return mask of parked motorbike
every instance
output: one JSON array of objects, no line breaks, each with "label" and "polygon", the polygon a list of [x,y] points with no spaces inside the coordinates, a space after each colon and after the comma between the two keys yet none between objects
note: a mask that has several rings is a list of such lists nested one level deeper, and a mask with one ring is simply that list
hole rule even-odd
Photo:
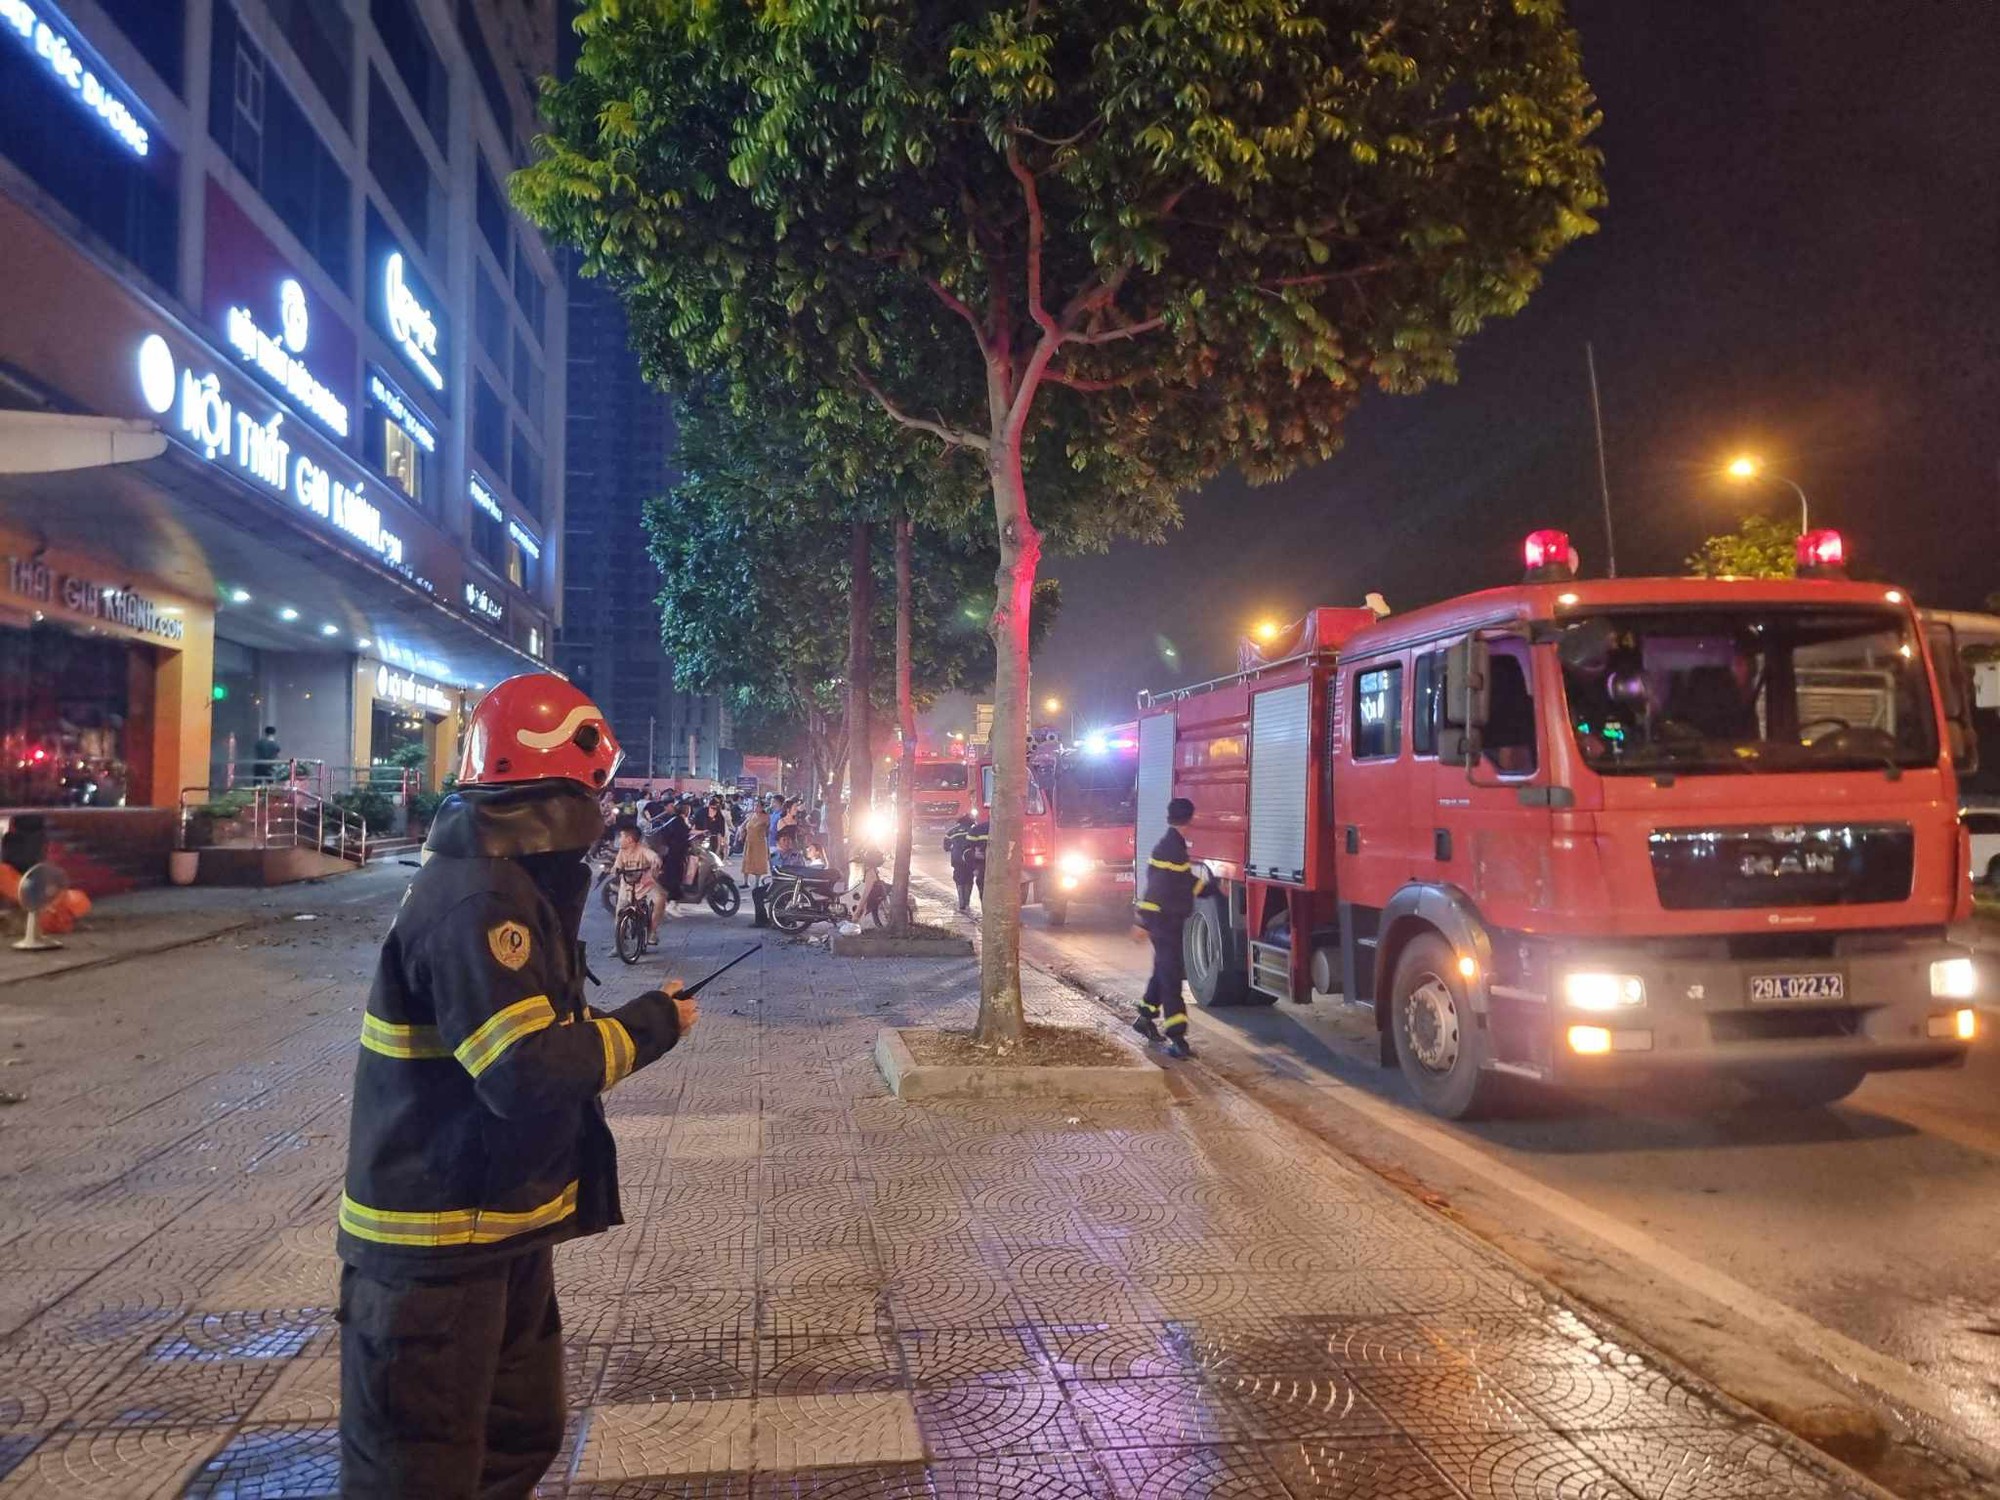
[{"label": "parked motorbike", "polygon": [[725,917],[734,915],[740,909],[741,897],[739,886],[708,838],[699,838],[691,844],[689,854],[691,877],[684,883],[683,898],[688,901],[705,901],[716,914]]},{"label": "parked motorbike", "polygon": [[[878,928],[890,925],[893,889],[879,874],[885,857],[879,849],[865,848],[856,851],[855,858],[864,871],[860,880],[843,890],[833,869],[773,869],[768,888],[767,901],[771,921],[786,933],[802,932],[820,921],[835,923],[868,921]],[[914,900],[907,907],[909,919],[915,920]]]}]

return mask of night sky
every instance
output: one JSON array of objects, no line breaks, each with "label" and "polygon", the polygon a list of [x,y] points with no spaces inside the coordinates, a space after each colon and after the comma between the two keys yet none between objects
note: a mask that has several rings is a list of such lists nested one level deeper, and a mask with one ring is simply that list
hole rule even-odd
[{"label": "night sky", "polygon": [[[1602,573],[1605,553],[1583,345],[1597,348],[1620,574],[1672,572],[1708,533],[1731,528],[1748,509],[1791,518],[1797,500],[1777,486],[1735,487],[1713,475],[1723,455],[1749,447],[1809,492],[1815,524],[1841,527],[1861,568],[1910,585],[1924,603],[1974,608],[2000,587],[2000,3],[1963,0],[1572,0],[1588,72],[1601,101],[1610,198],[1601,232],[1561,255],[1521,317],[1491,325],[1463,349],[1461,383],[1412,398],[1369,398],[1334,461],[1270,487],[1225,478],[1186,503],[1186,526],[1162,547],[1121,546],[1105,556],[1054,560],[1066,604],[1036,664],[1036,695],[1059,694],[1089,722],[1129,716],[1134,692],[1229,671],[1237,635],[1252,621],[1382,592],[1397,609],[1519,577],[1519,537],[1540,524],[1571,530],[1588,573]],[[1178,647],[1179,662],[1161,660],[1158,637]]]}]

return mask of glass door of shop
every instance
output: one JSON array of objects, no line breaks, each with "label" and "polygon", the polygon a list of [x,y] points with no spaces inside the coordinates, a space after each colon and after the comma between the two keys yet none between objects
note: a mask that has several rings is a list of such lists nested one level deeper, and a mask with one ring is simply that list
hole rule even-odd
[{"label": "glass door of shop", "polygon": [[77,633],[44,622],[25,628],[0,627],[0,806],[28,807],[145,805],[152,800],[147,752],[155,662],[153,648]]}]

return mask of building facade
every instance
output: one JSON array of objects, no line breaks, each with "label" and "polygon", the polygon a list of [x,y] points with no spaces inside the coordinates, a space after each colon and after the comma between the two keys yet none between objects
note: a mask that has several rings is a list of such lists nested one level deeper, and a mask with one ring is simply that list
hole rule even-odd
[{"label": "building facade", "polygon": [[643,517],[646,504],[672,485],[675,428],[670,400],[642,379],[622,303],[603,282],[572,274],[569,281],[568,407],[565,544],[568,578],[557,645],[557,666],[593,694],[628,752],[623,775],[732,780],[740,770],[719,698],[677,689],[672,663],[660,642],[657,598],[662,580],[647,551]]},{"label": "building facade", "polygon": [[282,752],[351,776],[421,743],[432,785],[451,767],[463,712],[492,681],[551,662],[562,575],[566,296],[551,255],[503,193],[534,129],[534,80],[555,67],[557,0],[0,0],[0,566],[0,807],[169,808],[242,777],[264,726],[274,726]]}]

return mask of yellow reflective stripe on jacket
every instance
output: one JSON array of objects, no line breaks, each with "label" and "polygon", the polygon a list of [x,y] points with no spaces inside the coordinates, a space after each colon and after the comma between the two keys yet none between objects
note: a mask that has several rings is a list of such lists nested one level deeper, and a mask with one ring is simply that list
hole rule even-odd
[{"label": "yellow reflective stripe on jacket", "polygon": [[364,1012],[360,1041],[364,1048],[388,1057],[400,1059],[439,1059],[452,1057],[452,1049],[445,1042],[435,1026],[392,1023],[371,1013]]},{"label": "yellow reflective stripe on jacket", "polygon": [[547,996],[537,995],[508,1006],[491,1017],[455,1048],[455,1056],[475,1079],[502,1056],[507,1049],[520,1040],[553,1024],[557,1018]]},{"label": "yellow reflective stripe on jacket", "polygon": [[1180,873],[1190,872],[1192,868],[1191,863],[1187,862],[1176,863],[1163,860],[1156,857],[1149,857],[1149,867]]},{"label": "yellow reflective stripe on jacket", "polygon": [[1198,896],[1204,894],[1208,887],[1208,881],[1205,875],[1197,873],[1194,880],[1193,895]]},{"label": "yellow reflective stripe on jacket", "polygon": [[617,1019],[606,1017],[593,1018],[592,1024],[597,1028],[605,1060],[602,1089],[609,1090],[631,1073],[636,1063],[636,1046],[626,1028]]},{"label": "yellow reflective stripe on jacket", "polygon": [[1158,904],[1147,900],[1141,900],[1135,903],[1137,909],[1144,911],[1159,912],[1160,908]]},{"label": "yellow reflective stripe on jacket", "polygon": [[515,1212],[467,1209],[432,1212],[410,1212],[375,1209],[359,1203],[343,1193],[339,1214],[339,1227],[357,1238],[383,1244],[430,1247],[457,1246],[495,1243],[552,1226],[575,1213],[580,1184],[572,1180],[557,1198],[530,1210]]}]

